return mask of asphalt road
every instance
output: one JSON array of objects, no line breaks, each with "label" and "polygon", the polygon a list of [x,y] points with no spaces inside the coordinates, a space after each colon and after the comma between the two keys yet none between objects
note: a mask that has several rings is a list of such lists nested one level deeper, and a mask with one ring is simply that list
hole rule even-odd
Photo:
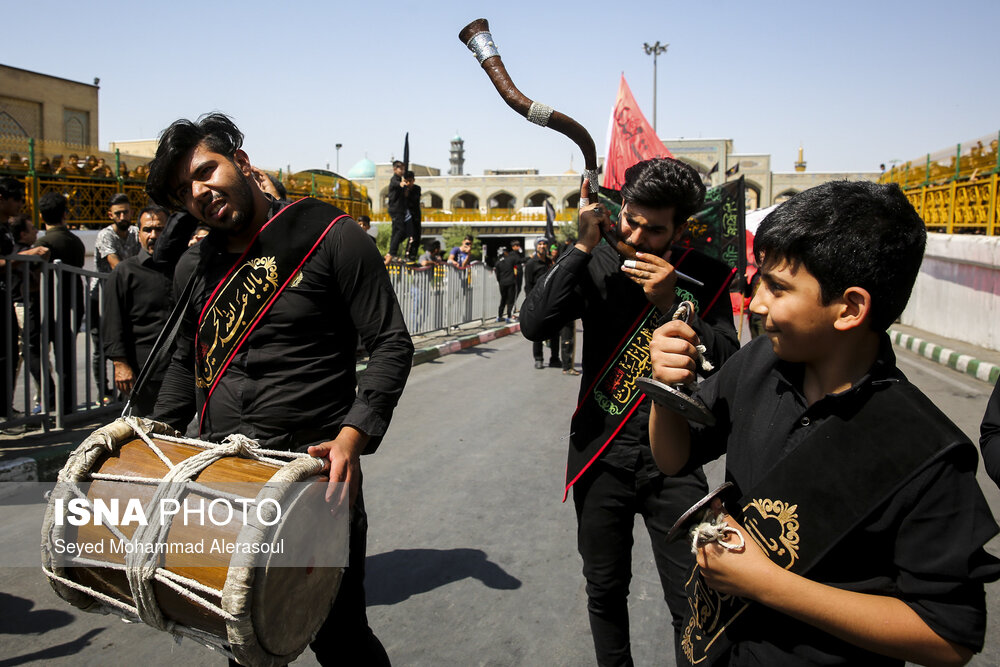
[{"label": "asphalt road", "polygon": [[[574,405],[578,381],[554,369],[534,370],[529,343],[516,334],[415,367],[391,428],[378,453],[363,460],[366,502],[369,515],[368,582],[370,622],[397,665],[593,665],[572,505],[560,503],[569,417]],[[0,568],[0,666],[39,663],[72,665],[145,664],[224,665],[225,659],[187,641],[177,644],[167,636],[143,626],[122,624],[117,618],[81,613],[55,596],[37,568]],[[645,531],[637,524],[631,604],[633,647],[637,665],[673,665],[673,654],[667,616]],[[971,436],[975,436],[991,387],[907,353],[899,353],[901,369]],[[20,506],[3,513],[3,541],[32,558],[37,551],[39,519]],[[992,584],[987,593],[991,616],[986,651],[970,664],[1000,665],[1000,585]],[[995,513],[1000,517],[1000,491],[986,478],[980,481]],[[308,651],[295,665],[317,664]],[[722,476],[718,465],[708,473],[716,480]],[[1000,540],[993,540],[991,550],[1000,556]]]}]

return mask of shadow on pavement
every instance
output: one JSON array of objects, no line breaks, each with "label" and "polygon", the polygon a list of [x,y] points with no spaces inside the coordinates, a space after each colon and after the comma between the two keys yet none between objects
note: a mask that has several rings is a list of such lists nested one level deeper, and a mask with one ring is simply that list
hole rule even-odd
[{"label": "shadow on pavement", "polygon": [[[73,615],[64,611],[51,609],[31,610],[35,603],[30,600],[0,592],[0,634],[11,635],[39,635],[68,625],[74,621]],[[96,627],[76,639],[31,653],[9,658],[0,659],[0,667],[6,667],[74,655],[90,644],[93,638],[105,629]],[[13,639],[5,639],[3,643],[8,650],[16,648],[17,641]]]},{"label": "shadow on pavement", "polygon": [[35,603],[31,600],[0,592],[0,634],[40,634],[70,624],[74,619],[73,615],[64,611],[51,609],[31,610]]},{"label": "shadow on pavement", "polygon": [[76,654],[89,645],[94,637],[105,630],[101,628],[95,628],[74,640],[25,655],[8,659],[0,660],[0,667],[11,667],[37,661],[44,661]]},{"label": "shadow on pavement", "polygon": [[401,602],[412,596],[467,578],[476,578],[491,589],[512,590],[519,588],[522,582],[504,571],[500,566],[488,560],[487,555],[479,549],[400,549],[367,557],[365,582],[367,606],[389,605]]}]

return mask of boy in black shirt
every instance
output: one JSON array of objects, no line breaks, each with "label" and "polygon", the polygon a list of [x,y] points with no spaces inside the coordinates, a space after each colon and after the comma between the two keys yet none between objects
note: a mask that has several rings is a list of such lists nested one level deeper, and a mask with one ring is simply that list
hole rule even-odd
[{"label": "boy in black shirt", "polygon": [[[975,478],[977,456],[970,441],[898,371],[885,330],[903,310],[920,266],[926,238],[923,223],[898,187],[862,182],[832,182],[796,195],[762,222],[754,243],[763,278],[750,309],[763,318],[765,333],[730,359],[698,392],[717,419],[715,426],[696,430],[674,412],[653,406],[649,437],[658,466],[668,475],[727,453],[727,479],[737,487],[721,537],[697,547],[697,563],[687,587],[692,612],[686,621],[682,648],[689,661],[705,664],[900,664],[904,661],[961,665],[983,646],[985,627],[984,583],[1000,577],[1000,563],[982,549],[998,530]],[[697,336],[684,323],[672,322],[657,329],[650,347],[654,377],[660,381],[693,383]]]}]

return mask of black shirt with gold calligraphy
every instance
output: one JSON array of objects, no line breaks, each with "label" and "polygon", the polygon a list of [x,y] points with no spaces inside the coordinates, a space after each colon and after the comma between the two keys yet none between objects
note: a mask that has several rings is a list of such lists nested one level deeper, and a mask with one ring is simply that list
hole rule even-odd
[{"label": "black shirt with gold calligraphy", "polygon": [[[982,649],[986,628],[985,583],[1000,577],[1000,562],[982,548],[999,530],[976,480],[976,451],[959,432],[948,453],[935,459],[900,486],[826,553],[806,574],[809,579],[846,590],[901,598],[936,634],[977,651]],[[867,374],[847,391],[828,395],[810,405],[802,392],[803,365],[778,360],[767,337],[758,337],[730,359],[717,374],[700,384],[698,394],[718,418],[715,427],[692,429],[692,464],[702,464],[726,453],[726,477],[747,495],[827,421],[843,420],[845,427],[860,430],[858,415],[875,388],[903,409],[902,388],[910,383],[896,365],[889,337],[882,333],[879,358]],[[736,621],[728,634],[734,643],[721,665],[902,665],[904,661],[876,655],[760,604]],[[815,466],[842,468],[843,487],[809,493],[811,480],[803,480],[801,497],[781,499],[796,506],[796,521],[807,521],[813,506],[823,514],[840,511],[830,498],[839,494],[845,507],[853,500],[846,496],[852,482],[863,475],[856,462],[843,456],[836,440],[818,450]],[[927,411],[885,426],[896,434],[876,446],[901,448],[933,434],[931,429],[921,427],[925,420],[948,421],[943,413]]]},{"label": "black shirt with gold calligraphy", "polygon": [[[413,347],[382,260],[362,228],[347,217],[336,223],[240,348],[218,382],[204,412],[202,438],[216,442],[235,432],[258,440],[266,447],[284,449],[297,448],[334,438],[342,425],[351,425],[371,437],[366,453],[375,450],[385,433],[412,364]],[[225,251],[223,235],[214,232],[182,256],[175,273],[174,292],[179,294],[192,272],[199,271],[192,300],[185,313],[174,354],[154,412],[156,417],[182,430],[205,401],[206,388],[196,388],[194,338],[197,320],[213,291],[240,256]],[[369,363],[359,382],[355,370],[357,345],[359,338],[370,353]],[[275,221],[294,234],[296,213],[294,206]],[[267,247],[251,247],[251,256],[268,256]],[[330,206],[330,221],[343,213]],[[277,213],[281,204],[273,201],[270,215]]]}]

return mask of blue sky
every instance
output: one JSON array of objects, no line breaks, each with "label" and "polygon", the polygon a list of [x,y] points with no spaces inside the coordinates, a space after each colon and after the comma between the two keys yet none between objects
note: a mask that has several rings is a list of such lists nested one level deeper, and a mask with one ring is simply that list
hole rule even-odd
[{"label": "blue sky", "polygon": [[467,174],[494,168],[536,168],[548,174],[583,168],[578,149],[562,135],[529,124],[505,106],[470,52],[456,39],[460,29],[473,18],[486,17],[514,83],[529,97],[572,116],[591,132],[603,156],[607,123],[622,72],[647,117],[652,117],[653,61],[642,49],[643,42],[669,43],[669,51],[658,59],[658,130],[662,138],[731,138],[737,153],[770,153],[774,171],[790,171],[801,142],[810,171],[871,170],[894,159],[906,160],[1000,130],[1000,88],[996,84],[996,26],[1000,24],[1000,1],[953,2],[844,0],[835,3],[768,1],[536,2],[508,1],[488,10],[474,2],[190,2],[7,2],[4,9],[6,29],[0,43],[0,63],[84,82],[100,77],[100,142],[154,137],[174,119],[218,110],[231,114],[247,135],[245,147],[254,162],[266,168],[336,167],[335,143],[341,143],[340,172],[366,156],[377,163],[401,156],[404,132],[410,132],[411,161],[447,170],[449,141],[458,132],[465,140]]}]

